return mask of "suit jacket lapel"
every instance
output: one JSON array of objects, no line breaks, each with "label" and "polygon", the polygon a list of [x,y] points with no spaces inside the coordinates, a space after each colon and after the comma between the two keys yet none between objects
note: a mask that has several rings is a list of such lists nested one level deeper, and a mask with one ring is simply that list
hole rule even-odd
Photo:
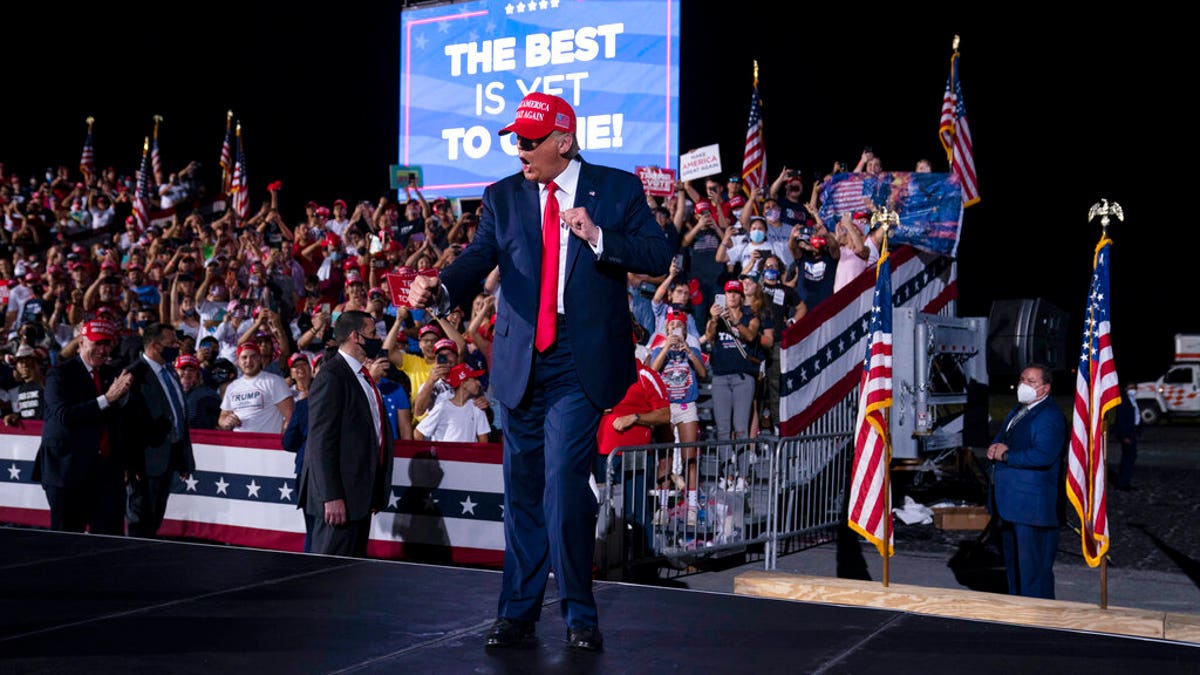
[{"label": "suit jacket lapel", "polygon": [[[589,169],[589,165],[581,160],[580,172],[576,187],[576,192],[573,202],[575,208],[582,207],[586,209],[590,217],[594,218],[596,211],[593,207],[595,196],[592,186],[591,173]],[[569,232],[564,232],[563,235],[568,237],[567,262],[564,275],[564,283],[569,283],[574,267],[580,256],[583,249],[589,248],[583,240]]]},{"label": "suit jacket lapel", "polygon": [[[542,251],[542,224],[543,214],[540,207],[540,186],[534,181],[526,180],[522,185],[522,190],[518,197],[517,229],[523,240],[521,245],[518,249],[528,251],[532,278],[536,280],[541,269]],[[532,214],[532,218],[520,217],[522,212]]]}]

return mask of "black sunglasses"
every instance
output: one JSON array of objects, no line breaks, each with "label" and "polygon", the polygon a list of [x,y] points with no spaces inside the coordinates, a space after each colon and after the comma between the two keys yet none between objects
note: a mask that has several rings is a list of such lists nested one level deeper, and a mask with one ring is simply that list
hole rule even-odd
[{"label": "black sunglasses", "polygon": [[537,148],[550,137],[550,133],[538,139],[528,139],[518,135],[517,138],[517,146],[521,151],[530,152]]}]

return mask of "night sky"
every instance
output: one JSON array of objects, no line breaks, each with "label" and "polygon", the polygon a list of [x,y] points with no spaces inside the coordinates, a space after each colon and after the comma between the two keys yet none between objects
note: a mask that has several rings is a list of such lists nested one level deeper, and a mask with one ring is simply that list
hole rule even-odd
[{"label": "night sky", "polygon": [[[1113,225],[1112,312],[1116,361],[1122,379],[1155,377],[1169,364],[1175,332],[1200,332],[1194,295],[1196,231],[1188,222],[1191,116],[1177,98],[1186,43],[1173,38],[1170,25],[1143,36],[1121,31],[1129,17],[1096,15],[1053,25],[1032,16],[969,16],[949,10],[926,17],[874,10],[779,10],[783,3],[687,3],[681,8],[680,149],[720,143],[727,173],[740,167],[755,59],[759,62],[768,165],[772,179],[784,163],[810,176],[840,159],[853,166],[864,146],[872,146],[887,169],[910,170],[918,158],[929,158],[937,172],[948,168],[936,133],[954,33],[962,35],[960,70],[975,146],[982,202],[966,211],[959,253],[959,315],[985,317],[996,299],[1043,298],[1072,315],[1066,339],[1068,356],[1076,353],[1099,225],[1086,223],[1088,208],[1102,197],[1121,203],[1127,221]],[[283,180],[283,214],[294,221],[306,201],[375,199],[388,191],[387,166],[398,161],[399,3],[341,2],[310,10],[278,3],[206,4],[171,9],[161,4],[92,5],[85,11],[53,16],[28,7],[6,8],[5,87],[0,108],[0,162],[24,176],[58,164],[77,167],[88,115],[96,117],[96,163],[133,174],[154,114],[165,117],[158,139],[168,171],[199,159],[214,184],[227,109],[242,120],[253,207],[271,180]]]}]

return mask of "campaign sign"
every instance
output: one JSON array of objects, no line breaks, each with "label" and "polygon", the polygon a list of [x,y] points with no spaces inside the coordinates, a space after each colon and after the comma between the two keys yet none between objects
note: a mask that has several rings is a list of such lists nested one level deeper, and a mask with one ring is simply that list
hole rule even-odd
[{"label": "campaign sign", "polygon": [[630,2],[623,0],[477,0],[451,3],[414,3],[400,12],[400,105],[398,165],[423,167],[424,191],[449,197],[478,197],[489,184],[520,171],[515,134],[500,136],[498,132],[513,121],[518,104],[526,94],[534,91],[560,96],[572,106],[577,117],[576,136],[587,161],[633,171],[636,166],[674,166],[678,152],[680,1]]},{"label": "campaign sign", "polygon": [[721,161],[718,143],[689,151],[680,157],[680,176],[683,181],[690,181],[721,173]]},{"label": "campaign sign", "polygon": [[672,169],[664,169],[657,167],[642,167],[638,166],[635,172],[641,180],[646,193],[653,196],[669,196],[673,193],[676,180],[676,172]]}]

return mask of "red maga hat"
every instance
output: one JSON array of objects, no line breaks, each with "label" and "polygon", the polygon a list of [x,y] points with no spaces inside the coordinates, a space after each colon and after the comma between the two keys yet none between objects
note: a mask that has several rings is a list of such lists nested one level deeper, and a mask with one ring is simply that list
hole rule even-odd
[{"label": "red maga hat", "polygon": [[531,92],[522,99],[517,108],[514,121],[499,131],[499,135],[503,135],[514,132],[525,139],[540,139],[555,131],[574,133],[576,129],[575,112],[568,102],[559,97],[538,92]]},{"label": "red maga hat", "polygon": [[83,334],[85,338],[92,342],[105,341],[111,341],[115,339],[115,327],[111,322],[97,319],[86,322],[83,328]]}]

